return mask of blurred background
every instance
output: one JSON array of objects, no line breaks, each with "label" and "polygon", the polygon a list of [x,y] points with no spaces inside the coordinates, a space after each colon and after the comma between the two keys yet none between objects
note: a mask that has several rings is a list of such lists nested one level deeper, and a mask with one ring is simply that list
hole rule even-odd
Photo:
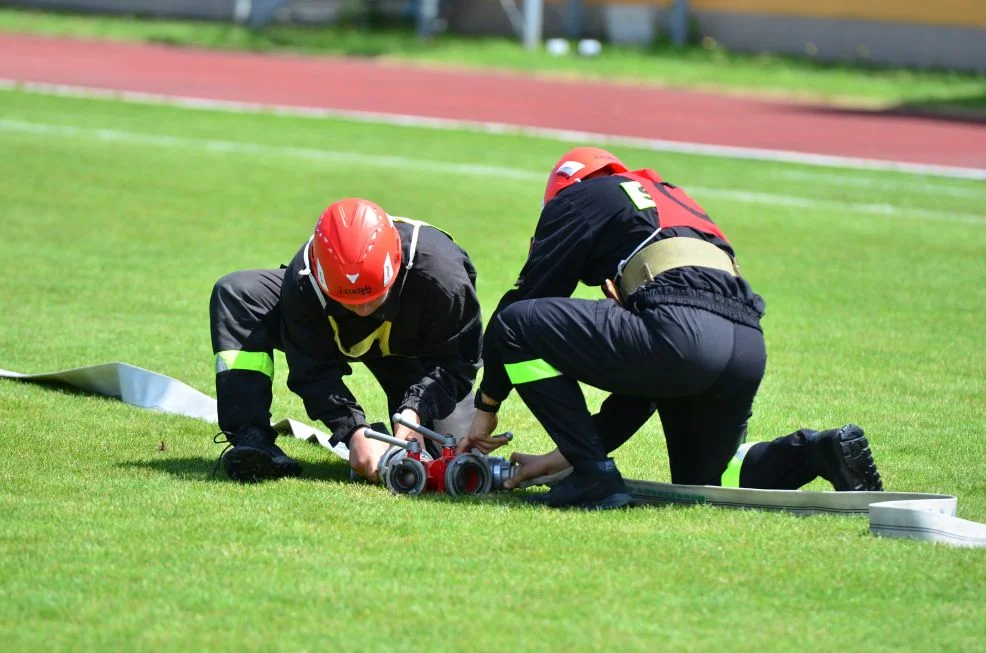
[{"label": "blurred background", "polygon": [[11,0],[7,5],[45,9],[151,16],[161,18],[186,18],[246,23],[257,29],[271,23],[329,24],[343,22],[410,24],[424,37],[447,31],[459,34],[514,35],[532,48],[544,38],[595,39],[612,43],[648,45],[664,40],[680,46],[690,44],[720,45],[739,52],[803,55],[825,61],[856,60],[896,66],[928,67],[972,71],[986,71],[986,4],[981,0],[864,0],[666,0],[130,0]]},{"label": "blurred background", "polygon": [[260,28],[273,23],[407,25],[426,38],[445,32],[473,35],[513,35],[531,49],[547,38],[594,39],[609,43],[648,46],[658,44],[720,46],[739,52],[804,56],[823,61],[858,61],[884,65],[986,72],[986,3],[981,0],[815,0],[491,0],[10,0],[4,4],[29,8],[233,22]]}]

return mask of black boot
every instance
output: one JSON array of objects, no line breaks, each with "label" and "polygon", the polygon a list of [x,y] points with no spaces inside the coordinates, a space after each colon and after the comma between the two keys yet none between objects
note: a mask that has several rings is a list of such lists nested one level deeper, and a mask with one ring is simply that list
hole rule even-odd
[{"label": "black boot", "polygon": [[584,462],[577,462],[571,474],[555,485],[546,494],[534,495],[525,498],[529,503],[542,504],[555,508],[573,507],[590,510],[622,508],[630,503],[631,499],[620,473],[611,458],[602,461]]},{"label": "black boot", "polygon": [[862,429],[856,425],[850,424],[838,429],[832,429],[811,434],[807,438],[807,444],[809,460],[819,474],[833,485],[836,491],[883,491],[883,485],[866,438]]},{"label": "black boot", "polygon": [[301,475],[302,471],[300,464],[285,454],[275,443],[277,435],[271,426],[264,427],[250,424],[240,428],[236,433],[227,433],[227,438],[232,447],[221,456],[222,463],[227,474],[231,479],[246,483],[277,479],[288,476],[296,477]]}]

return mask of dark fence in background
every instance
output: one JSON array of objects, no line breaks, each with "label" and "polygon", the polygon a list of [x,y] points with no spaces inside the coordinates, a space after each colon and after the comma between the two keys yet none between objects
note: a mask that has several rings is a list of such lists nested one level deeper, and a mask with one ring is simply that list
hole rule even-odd
[{"label": "dark fence in background", "polygon": [[133,15],[175,18],[186,18],[206,20],[233,21],[238,0],[57,0],[9,0],[2,4],[40,9]]},{"label": "dark fence in background", "polygon": [[[429,0],[5,0],[0,0],[0,4],[38,9],[139,16],[159,18],[175,18],[222,21],[248,22],[258,27],[272,20],[305,23],[320,23],[333,22],[344,16],[353,17],[369,13],[391,19],[404,19],[413,21],[418,8],[429,5]],[[432,5],[437,5],[439,0],[431,0]]]},{"label": "dark fence in background", "polygon": [[[687,0],[694,35],[707,36],[732,50],[800,55],[830,61],[858,61],[915,67],[927,67],[986,72],[986,0],[950,0],[953,14],[961,8],[968,13],[968,20],[946,24],[884,20],[861,20],[809,14],[814,3],[790,0],[790,5],[805,14],[792,15],[758,11],[754,5],[773,6],[773,0],[749,1],[751,7],[721,12],[712,0]],[[415,23],[423,37],[445,28],[460,34],[521,34],[519,7],[529,4],[523,0],[2,0],[0,4],[42,9],[240,22],[259,28],[271,21],[307,23],[332,22],[346,17],[363,16],[362,23],[371,23],[366,17],[381,17]],[[671,7],[684,6],[684,0],[546,0],[538,4],[537,36],[597,37],[612,42],[648,43],[674,35]],[[746,6],[727,2],[728,7]]]}]

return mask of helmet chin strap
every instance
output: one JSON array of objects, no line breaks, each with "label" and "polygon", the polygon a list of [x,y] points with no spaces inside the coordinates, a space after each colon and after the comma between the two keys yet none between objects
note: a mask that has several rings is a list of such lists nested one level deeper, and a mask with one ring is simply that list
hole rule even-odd
[{"label": "helmet chin strap", "polygon": [[323,309],[325,309],[327,304],[325,296],[311,272],[310,253],[314,235],[309,240],[304,249],[303,258],[305,263],[305,267],[299,274],[307,276]]},{"label": "helmet chin strap", "polygon": [[402,280],[400,289],[398,291],[398,295],[402,294],[404,286],[406,283],[409,271],[413,268],[420,230],[422,226],[427,226],[425,222],[408,218],[396,216],[390,216],[393,221],[412,225],[412,233],[407,260],[404,266],[404,277]]},{"label": "helmet chin strap", "polygon": [[398,216],[390,216],[392,220],[396,222],[409,224],[413,226],[408,258],[405,266],[405,270],[409,270],[413,267],[420,230],[422,226],[429,226],[426,222]]}]

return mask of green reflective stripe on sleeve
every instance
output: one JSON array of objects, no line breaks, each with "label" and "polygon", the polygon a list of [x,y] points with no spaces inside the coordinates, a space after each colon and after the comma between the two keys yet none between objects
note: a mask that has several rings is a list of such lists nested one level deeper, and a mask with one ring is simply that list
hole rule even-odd
[{"label": "green reflective stripe on sleeve", "polygon": [[274,360],[268,352],[253,352],[234,350],[227,350],[216,353],[216,372],[235,369],[261,372],[272,379],[274,374]]},{"label": "green reflective stripe on sleeve", "polygon": [[517,363],[505,364],[505,368],[510,381],[515,385],[532,382],[561,375],[561,373],[545,361],[541,359],[536,359]]},{"label": "green reflective stripe on sleeve", "polygon": [[740,474],[743,461],[747,452],[755,443],[743,443],[738,449],[731,460],[730,460],[726,469],[722,474],[720,483],[721,487],[740,487]]}]

